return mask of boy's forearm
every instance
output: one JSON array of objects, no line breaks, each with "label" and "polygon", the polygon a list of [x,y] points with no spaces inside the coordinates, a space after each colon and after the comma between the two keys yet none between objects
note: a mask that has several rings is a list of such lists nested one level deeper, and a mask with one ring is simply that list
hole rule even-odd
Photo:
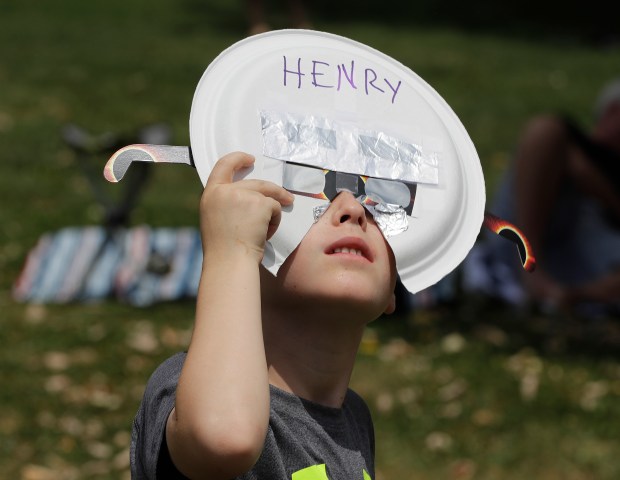
[{"label": "boy's forearm", "polygon": [[[234,476],[250,468],[262,450],[269,418],[269,388],[261,322],[259,269],[256,260],[244,255],[229,258],[206,258],[199,289],[194,331],[177,390],[176,406],[169,422],[170,449],[174,460],[189,473],[196,468],[209,468],[215,477],[218,471],[225,475]],[[235,468],[243,470],[236,473]]]},{"label": "boy's forearm", "polygon": [[294,197],[282,187],[267,181],[246,179],[234,182],[234,173],[254,165],[254,157],[241,152],[233,152],[221,158],[212,169],[200,201],[200,221],[204,255],[202,276],[199,288],[194,332],[177,387],[175,407],[169,417],[166,429],[168,447],[175,465],[187,476],[215,480],[232,478],[249,470],[257,460],[263,448],[269,419],[269,387],[261,318],[259,265],[263,254],[265,242],[277,227],[281,216],[281,206],[292,204]]}]

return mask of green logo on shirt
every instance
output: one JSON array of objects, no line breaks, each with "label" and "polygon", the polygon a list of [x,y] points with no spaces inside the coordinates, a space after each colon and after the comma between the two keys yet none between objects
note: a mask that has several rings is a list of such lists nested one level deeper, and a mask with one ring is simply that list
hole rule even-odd
[{"label": "green logo on shirt", "polygon": [[[291,480],[330,480],[326,472],[326,464],[321,464],[305,468],[294,473]],[[372,480],[369,474],[363,469],[363,480]]]}]

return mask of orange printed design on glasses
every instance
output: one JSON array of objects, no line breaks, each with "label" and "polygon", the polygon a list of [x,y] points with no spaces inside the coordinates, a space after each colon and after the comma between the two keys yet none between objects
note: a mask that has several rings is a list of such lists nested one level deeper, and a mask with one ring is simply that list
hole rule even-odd
[{"label": "orange printed design on glasses", "polygon": [[483,224],[493,232],[515,243],[524,269],[529,272],[534,271],[536,264],[536,260],[530,243],[526,236],[515,226],[511,223],[496,216],[488,212],[485,212]]}]

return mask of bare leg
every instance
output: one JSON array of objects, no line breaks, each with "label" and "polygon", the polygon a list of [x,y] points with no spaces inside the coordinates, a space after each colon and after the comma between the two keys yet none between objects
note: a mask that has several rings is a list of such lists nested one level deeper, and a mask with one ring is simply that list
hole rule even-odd
[{"label": "bare leg", "polygon": [[295,28],[304,28],[306,29],[311,28],[311,25],[307,18],[307,13],[305,5],[303,0],[289,0],[289,4],[290,20],[291,26]]},{"label": "bare leg", "polygon": [[527,125],[521,138],[516,155],[516,180],[515,188],[517,211],[517,221],[530,241],[534,250],[539,250],[544,240],[545,230],[558,196],[562,182],[566,179],[569,154],[569,145],[566,131],[558,120],[553,117],[537,117]]},{"label": "bare leg", "polygon": [[[557,200],[562,182],[566,181],[569,152],[569,144],[566,130],[557,118],[548,116],[536,118],[529,122],[521,136],[516,154],[515,171],[515,188],[517,223],[528,238],[535,253],[540,252],[545,239],[546,229]],[[524,276],[525,285],[533,299],[549,302],[557,305],[564,303],[565,291],[551,276],[540,267],[535,272]]]},{"label": "bare leg", "polygon": [[265,32],[270,29],[265,19],[263,0],[246,0],[246,4],[249,26],[249,35],[252,35]]}]

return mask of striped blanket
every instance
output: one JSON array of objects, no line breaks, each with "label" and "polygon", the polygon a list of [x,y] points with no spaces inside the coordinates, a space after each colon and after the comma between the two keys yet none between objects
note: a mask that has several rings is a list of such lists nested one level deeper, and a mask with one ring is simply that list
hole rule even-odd
[{"label": "striped blanket", "polygon": [[117,298],[137,306],[146,306],[160,301],[173,300],[196,296],[202,265],[202,252],[199,231],[193,228],[152,228],[145,226],[108,231],[100,226],[70,227],[43,235],[28,255],[21,273],[14,285],[13,296],[17,301],[39,303],[61,303],[94,301],[106,298]]},{"label": "striped blanket", "polygon": [[[196,297],[202,266],[202,251],[199,230],[194,228],[154,228],[143,226],[120,228],[110,231],[98,226],[69,227],[43,235],[35,246],[29,253],[24,266],[13,288],[13,297],[19,302],[46,303],[90,302],[110,298],[115,298],[136,306],[146,306],[159,302]],[[429,308],[442,303],[453,301],[456,295],[456,279],[453,273],[434,285],[412,296],[403,287],[397,290],[400,308],[404,311]]]}]

